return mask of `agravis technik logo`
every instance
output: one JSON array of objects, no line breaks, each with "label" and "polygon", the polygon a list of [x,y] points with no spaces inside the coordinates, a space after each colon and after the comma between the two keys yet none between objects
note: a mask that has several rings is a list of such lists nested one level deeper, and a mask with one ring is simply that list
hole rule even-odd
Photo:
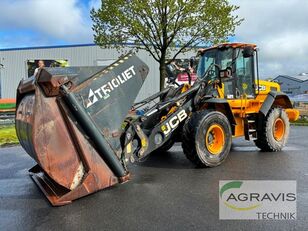
[{"label": "agravis technik logo", "polygon": [[219,209],[220,219],[255,219],[286,220],[296,219],[296,181],[243,181],[236,180],[238,181],[219,181]]}]

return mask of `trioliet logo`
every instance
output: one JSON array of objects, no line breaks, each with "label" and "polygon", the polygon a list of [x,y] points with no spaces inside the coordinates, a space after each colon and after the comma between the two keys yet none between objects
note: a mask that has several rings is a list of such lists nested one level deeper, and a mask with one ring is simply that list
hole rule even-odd
[{"label": "trioliet logo", "polygon": [[110,97],[110,93],[136,75],[136,73],[134,69],[134,66],[131,66],[120,74],[100,87],[98,89],[94,90],[90,88],[89,91],[88,100],[87,98],[86,108],[88,108],[97,102],[101,99],[106,99]]}]

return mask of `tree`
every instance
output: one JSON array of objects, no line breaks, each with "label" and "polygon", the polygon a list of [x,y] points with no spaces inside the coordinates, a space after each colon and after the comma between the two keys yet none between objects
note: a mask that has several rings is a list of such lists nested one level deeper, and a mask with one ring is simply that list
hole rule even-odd
[{"label": "tree", "polygon": [[[196,46],[201,44],[206,46],[215,43],[225,41],[234,33],[235,27],[241,23],[242,19],[239,19],[237,15],[234,15],[234,11],[238,9],[238,6],[229,4],[228,0],[147,0],[143,1],[137,0],[102,0],[101,8],[97,10],[91,9],[91,17],[93,21],[94,39],[95,43],[102,47],[107,48],[113,47],[118,48],[123,48],[126,42],[134,44],[136,49],[144,49],[159,63],[160,73],[160,86],[162,90],[167,72],[166,71],[167,58],[175,59],[178,54],[192,49]],[[173,50],[173,57],[170,56]]]}]

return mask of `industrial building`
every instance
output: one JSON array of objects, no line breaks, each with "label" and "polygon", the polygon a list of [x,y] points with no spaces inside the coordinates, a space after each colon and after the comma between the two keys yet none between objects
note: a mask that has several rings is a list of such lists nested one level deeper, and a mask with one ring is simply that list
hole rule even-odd
[{"label": "industrial building", "polygon": [[280,75],[278,76],[273,80],[279,83],[281,87],[281,90],[287,94],[292,95],[307,94],[308,92],[308,73],[302,73],[296,76]]},{"label": "industrial building", "polygon": [[[33,71],[29,70],[29,63],[35,60],[62,60],[67,61],[69,66],[103,66],[111,64],[114,61],[122,54],[124,54],[134,47],[128,44],[125,49],[120,52],[115,49],[103,49],[94,44],[81,44],[79,45],[47,46],[43,47],[32,47],[16,48],[0,49],[0,98],[14,98],[16,93],[16,89],[21,79],[25,79],[29,77]],[[159,65],[146,51],[140,50],[137,55],[149,66],[150,70],[149,74],[136,100],[140,100],[153,94],[159,91]],[[290,95],[294,95],[303,94],[308,92],[308,73],[303,73],[296,76],[279,75],[273,80],[280,83],[282,91]],[[180,54],[177,58],[182,59],[189,58],[195,55],[195,51],[191,51],[184,54]]]},{"label": "industrial building", "polygon": [[[32,60],[63,60],[67,61],[69,66],[102,66],[110,64],[121,55],[133,48],[133,47],[129,45],[124,49],[125,51],[121,53],[114,49],[102,49],[94,44],[84,44],[80,45],[53,46],[41,47],[16,48],[8,49],[0,49],[0,98],[14,98],[16,93],[16,89],[21,79],[28,78],[29,66],[29,62]],[[149,74],[137,98],[138,101],[159,91],[159,65],[146,51],[140,50],[137,55],[149,66],[150,70]],[[179,55],[179,58],[188,58],[194,55],[194,51],[188,53]]]}]

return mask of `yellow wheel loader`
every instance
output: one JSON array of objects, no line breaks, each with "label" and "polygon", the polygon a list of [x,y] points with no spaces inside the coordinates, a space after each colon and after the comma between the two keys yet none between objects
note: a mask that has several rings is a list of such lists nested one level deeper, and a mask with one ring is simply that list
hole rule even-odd
[{"label": "yellow wheel loader", "polygon": [[177,141],[182,143],[183,151],[187,158],[198,166],[211,167],[221,164],[227,157],[230,151],[232,137],[244,137],[248,140],[253,140],[262,151],[280,151],[287,142],[290,127],[289,122],[297,119],[300,113],[293,108],[289,99],[281,90],[277,83],[259,80],[258,71],[258,59],[256,45],[240,43],[225,43],[199,51],[197,72],[198,78],[193,85],[185,84],[175,87],[171,85],[162,91],[140,102],[134,103],[137,95],[148,73],[148,67],[136,55],[130,54],[124,56],[108,67],[77,67],[41,69],[37,76],[21,81],[17,91],[16,130],[21,145],[37,163],[30,171],[31,176],[52,204],[56,206],[64,205],[84,196],[115,184],[129,181],[130,175],[127,166],[128,162],[138,161],[153,152],[168,150]]}]

